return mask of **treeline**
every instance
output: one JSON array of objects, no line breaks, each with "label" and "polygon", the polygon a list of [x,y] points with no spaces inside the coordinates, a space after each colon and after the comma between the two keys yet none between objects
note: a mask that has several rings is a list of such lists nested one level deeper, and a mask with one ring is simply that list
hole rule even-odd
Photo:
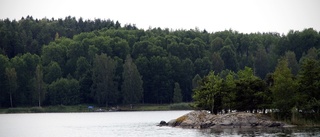
[{"label": "treeline", "polygon": [[266,113],[266,111],[273,112],[280,119],[290,120],[292,122],[296,122],[300,119],[304,119],[313,120],[313,122],[320,122],[319,115],[320,117],[320,65],[319,56],[314,56],[314,53],[310,52],[305,56],[303,57],[299,67],[300,68],[297,75],[293,75],[292,71],[289,67],[289,58],[285,57],[280,58],[274,72],[268,74],[264,80],[254,75],[254,72],[252,68],[246,67],[242,70],[236,72],[225,70],[220,73],[211,72],[202,79],[198,76],[193,79],[193,83],[196,84],[193,97],[195,107],[202,109],[209,110],[210,112],[215,114],[220,113],[227,113],[235,110],[240,111],[261,112]]},{"label": "treeline", "polygon": [[306,29],[302,31],[291,31],[286,35],[281,35],[277,33],[259,33],[245,34],[230,30],[219,32],[209,33],[205,30],[174,30],[155,28],[147,30],[141,30],[132,25],[121,26],[119,22],[114,23],[109,20],[105,21],[98,19],[91,21],[68,17],[64,19],[47,19],[35,20],[30,17],[18,21],[0,20],[1,51],[0,60],[0,84],[0,102],[2,107],[15,106],[33,106],[41,104],[50,105],[55,105],[59,104],[68,105],[83,103],[94,103],[102,105],[108,105],[136,103],[167,103],[183,101],[187,102],[192,101],[193,89],[192,79],[197,75],[201,78],[207,75],[212,70],[219,74],[228,71],[238,72],[247,66],[253,69],[254,75],[262,79],[269,73],[274,72],[279,58],[285,56],[288,60],[288,65],[295,77],[299,73],[302,58],[309,56],[319,57],[320,33],[312,29]]},{"label": "treeline", "polygon": [[[22,17],[19,21],[6,19],[0,21],[0,25],[1,29],[0,31],[1,45],[0,53],[5,55],[11,58],[19,54],[23,54],[28,53],[40,55],[41,54],[42,46],[50,43],[48,42],[54,41],[56,37],[61,37],[72,38],[73,36],[82,32],[88,32],[105,28],[114,28],[116,29],[122,27],[118,21],[96,19],[94,20],[84,20],[80,17],[78,20],[74,17],[69,16],[64,19],[58,18],[60,19],[49,19],[45,18],[41,19],[35,19],[31,16],[27,16],[26,18]],[[129,24],[124,27],[130,29],[138,29],[133,25]]]}]

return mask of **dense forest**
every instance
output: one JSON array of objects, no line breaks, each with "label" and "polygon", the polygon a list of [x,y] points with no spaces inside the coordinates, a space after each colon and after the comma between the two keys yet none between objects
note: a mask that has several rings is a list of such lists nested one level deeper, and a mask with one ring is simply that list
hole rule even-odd
[{"label": "dense forest", "polygon": [[256,33],[246,34],[231,30],[227,30],[219,32],[208,32],[204,30],[193,29],[189,30],[177,30],[154,28],[144,30],[130,24],[122,25],[117,21],[95,19],[89,20],[78,19],[69,16],[64,19],[34,19],[29,16],[18,21],[8,19],[0,20],[0,107],[90,104],[95,104],[103,106],[122,104],[155,103],[195,102],[196,106],[216,112],[226,109],[249,110],[272,108],[276,105],[279,110],[296,107],[319,112],[320,104],[320,67],[319,63],[320,51],[320,33],[311,28],[300,31],[289,31],[286,35],[277,33]]}]

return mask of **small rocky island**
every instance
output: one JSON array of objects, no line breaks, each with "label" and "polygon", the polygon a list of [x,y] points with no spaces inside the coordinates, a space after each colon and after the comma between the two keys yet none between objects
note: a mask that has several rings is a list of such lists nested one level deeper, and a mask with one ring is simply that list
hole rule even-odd
[{"label": "small rocky island", "polygon": [[192,128],[200,129],[213,128],[250,128],[255,127],[259,128],[268,127],[285,127],[290,126],[282,122],[271,120],[271,118],[262,114],[257,114],[241,112],[230,113],[218,115],[214,115],[209,113],[206,111],[193,111],[191,112],[186,114],[176,119],[174,119],[168,122],[162,121],[160,122],[159,126],[169,126],[173,127]]}]

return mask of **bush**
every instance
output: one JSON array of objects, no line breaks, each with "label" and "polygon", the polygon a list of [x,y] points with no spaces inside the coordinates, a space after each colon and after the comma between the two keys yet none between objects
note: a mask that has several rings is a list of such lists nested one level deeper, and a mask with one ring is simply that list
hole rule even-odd
[{"label": "bush", "polygon": [[176,104],[172,104],[168,107],[172,110],[192,110],[192,106],[191,108],[190,103],[174,103]]},{"label": "bush", "polygon": [[45,108],[45,112],[66,112],[66,106],[62,105],[57,105],[59,106],[50,106]]},{"label": "bush", "polygon": [[7,111],[7,113],[29,113],[29,109],[27,108],[9,108]]},{"label": "bush", "polygon": [[32,107],[31,109],[30,107],[30,112],[33,113],[39,113],[44,112],[43,108],[39,107]]}]

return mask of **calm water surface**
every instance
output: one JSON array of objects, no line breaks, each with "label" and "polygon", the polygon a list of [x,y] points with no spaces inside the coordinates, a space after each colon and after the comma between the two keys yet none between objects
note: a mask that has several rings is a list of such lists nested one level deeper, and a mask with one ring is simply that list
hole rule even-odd
[{"label": "calm water surface", "polygon": [[92,137],[129,137],[139,137],[143,136],[154,137],[200,137],[223,136],[320,136],[320,128],[301,128],[279,129],[270,129],[266,130],[258,129],[230,129],[212,130],[208,129],[206,130],[186,129],[166,127],[161,127],[155,126],[162,120],[168,121],[178,117],[191,111],[147,111],[145,112],[115,112],[93,113],[51,113],[29,114],[0,114],[0,137]]}]

